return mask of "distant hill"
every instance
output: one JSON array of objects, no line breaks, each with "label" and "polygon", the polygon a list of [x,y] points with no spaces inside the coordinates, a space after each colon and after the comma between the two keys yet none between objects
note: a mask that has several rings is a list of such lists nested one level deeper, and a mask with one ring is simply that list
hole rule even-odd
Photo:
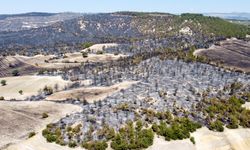
[{"label": "distant hill", "polygon": [[210,16],[219,17],[224,19],[235,20],[250,20],[250,13],[207,13],[203,14],[206,16]]},{"label": "distant hill", "polygon": [[6,52],[22,50],[28,50],[32,51],[37,49],[44,50],[49,50],[57,49],[58,45],[65,47],[65,45],[69,45],[74,46],[81,43],[88,42],[109,42],[130,41],[135,39],[158,38],[158,39],[165,38],[169,40],[166,44],[173,42],[177,44],[173,47],[177,49],[184,46],[199,45],[200,48],[207,41],[212,41],[218,38],[221,39],[229,37],[235,37],[244,38],[246,34],[250,34],[249,28],[247,26],[231,23],[222,19],[213,17],[208,17],[198,14],[188,14],[176,15],[164,13],[152,13],[130,12],[118,12],[114,13],[86,14],[66,13],[54,14],[32,13],[17,15],[13,15],[0,20],[0,52]]},{"label": "distant hill", "polygon": [[31,29],[49,26],[55,23],[59,22],[76,18],[82,15],[78,13],[47,13],[33,12],[31,13],[20,14],[6,15],[0,15],[0,32],[3,31],[18,31]]},{"label": "distant hill", "polygon": [[40,17],[45,16],[43,17],[47,16],[45,17],[51,16],[56,14],[54,13],[50,13],[36,12],[29,12],[31,13],[16,14],[4,14],[0,15],[0,20],[13,17],[32,17],[30,16],[36,17]]}]

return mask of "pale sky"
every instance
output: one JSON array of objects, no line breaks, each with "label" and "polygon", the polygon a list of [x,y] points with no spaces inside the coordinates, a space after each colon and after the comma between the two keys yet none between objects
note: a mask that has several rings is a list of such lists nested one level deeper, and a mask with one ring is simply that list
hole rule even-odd
[{"label": "pale sky", "polygon": [[0,5],[0,14],[11,14],[15,13],[36,12],[74,12],[89,13],[104,12],[127,11],[139,11],[150,12],[154,11],[159,12],[180,13],[189,12],[196,13],[219,12],[227,13],[232,12],[250,12],[250,0],[1,0]]}]

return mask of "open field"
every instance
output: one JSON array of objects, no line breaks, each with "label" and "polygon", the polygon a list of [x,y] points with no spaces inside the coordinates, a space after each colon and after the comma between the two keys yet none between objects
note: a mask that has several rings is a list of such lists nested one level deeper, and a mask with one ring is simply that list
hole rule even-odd
[{"label": "open field", "polygon": [[121,91],[119,90],[125,89],[129,87],[133,84],[138,83],[136,82],[130,81],[127,81],[120,83],[107,87],[90,87],[88,88],[84,87],[66,91],[57,92],[46,98],[47,100],[56,101],[61,101],[69,99],[73,99],[86,100],[90,103],[94,102],[95,101],[101,100],[116,92]]},{"label": "open field", "polygon": [[[0,149],[10,144],[21,142],[27,138],[29,133],[33,131],[35,132],[39,132],[49,123],[57,121],[68,114],[81,111],[81,107],[68,104],[58,104],[51,102],[40,101],[38,102],[18,102],[0,101],[0,110],[1,114],[0,119]],[[50,116],[48,118],[42,119],[42,113],[46,113]]]},{"label": "open field", "polygon": [[[0,96],[3,96],[6,100],[13,99],[22,100],[28,97],[38,94],[39,90],[43,89],[46,85],[47,86],[54,88],[56,84],[57,86],[58,84],[58,90],[60,90],[64,88],[66,86],[71,83],[70,81],[66,81],[64,80],[59,76],[22,76],[18,77],[12,77],[0,78],[0,82],[2,80],[6,80],[7,85],[3,86],[1,84],[0,89]],[[23,93],[22,95],[18,92],[22,89]]]},{"label": "open field", "polygon": [[244,72],[250,72],[250,42],[247,42],[235,39],[228,39],[228,40],[220,42],[220,44],[211,46],[209,49],[200,49],[195,51],[194,54],[195,55],[199,55],[207,57],[211,60],[217,62],[219,62],[222,66],[235,70],[240,70]]},{"label": "open field", "polygon": [[66,67],[67,68],[77,66],[79,66],[81,62],[87,62],[85,61],[92,62],[107,62],[112,60],[116,60],[120,58],[120,57],[124,57],[124,55],[104,54],[96,55],[98,54],[89,54],[88,57],[84,58],[83,59],[82,53],[78,52],[74,52],[76,53],[66,53],[63,58],[59,58],[53,55],[38,55],[31,57],[17,55],[15,56],[10,56],[6,57],[6,58],[10,64],[15,64],[19,62],[22,62],[28,65],[39,68],[54,68],[58,69]]},{"label": "open field", "polygon": [[149,150],[163,150],[167,149],[172,150],[184,150],[182,149],[189,150],[195,150],[195,146],[189,141],[189,139],[182,140],[170,141],[165,141],[165,139],[161,137],[157,137],[157,135],[155,135],[154,140],[154,141],[153,145],[146,149]]},{"label": "open field", "polygon": [[250,129],[241,129],[243,128],[237,129],[227,129],[223,132],[222,133],[218,132],[214,132],[207,129],[208,128],[202,127],[204,128],[199,129],[195,132],[191,134],[195,139],[196,144],[194,145],[191,143],[189,139],[173,141],[165,141],[162,137],[158,138],[157,135],[154,140],[154,144],[147,149],[150,150],[159,150],[163,149],[180,150],[184,150],[182,149],[189,150],[233,150],[231,149],[240,150],[248,150],[250,145]]},{"label": "open field", "polygon": [[227,150],[231,149],[244,150],[248,150],[250,145],[250,130],[248,129],[241,129],[243,128],[235,129],[229,129],[225,128],[224,132],[220,133],[216,132],[213,132],[204,127],[204,128],[199,129],[197,132],[193,133],[194,138],[195,136],[196,144],[196,149],[209,150],[214,149]]},{"label": "open field", "polygon": [[[103,54],[88,54],[88,56],[87,58],[83,58],[82,53],[76,52],[74,53],[69,53],[65,54],[66,58],[63,58],[50,61],[48,64],[50,64],[50,65],[46,67],[52,67],[52,64],[60,64],[69,65],[74,64],[76,65],[83,62],[101,62],[106,63],[104,62],[114,61],[122,57],[125,57],[125,55],[120,55],[122,54],[117,55],[105,53]],[[65,63],[66,62],[68,63]]]}]

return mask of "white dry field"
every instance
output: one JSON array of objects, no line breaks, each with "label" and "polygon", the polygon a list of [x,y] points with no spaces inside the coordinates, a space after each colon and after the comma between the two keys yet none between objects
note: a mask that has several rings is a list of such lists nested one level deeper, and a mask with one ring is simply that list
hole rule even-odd
[{"label": "white dry field", "polygon": [[229,129],[225,128],[224,132],[215,132],[211,131],[205,127],[204,127],[191,134],[195,139],[196,143],[194,146],[189,139],[173,141],[165,142],[164,138],[155,136],[154,144],[150,147],[149,146],[148,150],[168,150],[166,149],[175,150],[226,150],[249,150],[250,146],[250,129],[241,129],[243,128],[235,129]]},{"label": "white dry field", "polygon": [[[0,101],[0,114],[1,112],[0,119],[0,150],[4,147],[9,147],[6,145],[13,145],[8,148],[15,150],[31,150],[29,149],[37,150],[40,148],[36,147],[31,147],[35,145],[33,145],[25,144],[28,141],[33,139],[42,138],[37,141],[38,143],[44,141],[45,145],[40,145],[41,147],[44,146],[42,149],[48,149],[46,147],[46,143],[45,139],[41,137],[41,132],[46,126],[49,123],[58,121],[60,118],[64,117],[68,114],[79,112],[82,110],[79,106],[68,104],[58,104],[58,103],[42,101],[36,102],[25,101],[20,102]],[[34,137],[28,140],[28,134],[33,131],[38,134]],[[42,113],[46,113],[50,116],[48,118],[42,119]]]},{"label": "white dry field", "polygon": [[77,99],[83,100],[84,99],[91,103],[95,101],[101,100],[105,98],[114,93],[127,88],[134,84],[138,83],[134,81],[126,81],[121,83],[120,83],[107,87],[84,87],[71,90],[58,92],[53,94],[46,98],[46,100],[55,101],[61,101],[72,98]]},{"label": "white dry field", "polygon": [[[7,84],[7,85],[4,86],[0,85],[0,96],[3,96],[6,100],[13,99],[22,100],[33,95],[37,95],[39,90],[43,89],[46,85],[47,86],[54,88],[56,84],[57,85],[59,90],[62,89],[66,86],[71,83],[70,81],[66,81],[64,80],[59,76],[20,76],[16,77],[12,77],[0,78],[0,82],[2,80],[6,80]],[[22,89],[23,93],[22,95],[18,92]]]},{"label": "white dry field", "polygon": [[[73,67],[78,66],[83,62],[107,62],[116,60],[122,57],[126,57],[126,55],[121,55],[123,54],[116,55],[107,53],[101,54],[88,54],[88,57],[84,58],[83,57],[81,52],[75,52],[73,53],[67,53],[63,55],[66,56],[62,58],[58,58],[54,55],[38,55],[31,57],[19,55],[12,56],[8,56],[5,58],[7,63],[12,64],[17,64],[21,62],[35,67],[42,68],[47,68],[49,69],[54,68],[56,69]],[[92,52],[102,51],[103,47],[115,47],[118,45],[114,43],[108,43],[106,44],[96,44],[87,49],[81,50],[86,52],[89,48]]]},{"label": "white dry field", "polygon": [[81,51],[85,51],[90,50],[92,52],[104,51],[103,50],[103,48],[107,48],[116,47],[119,45],[116,43],[106,43],[104,44],[96,44],[90,47],[83,50]]},{"label": "white dry field", "polygon": [[[59,64],[69,64],[67,65],[74,64],[78,64],[84,62],[107,62],[117,60],[122,57],[126,57],[126,55],[121,55],[123,54],[116,55],[107,53],[101,54],[88,54],[88,57],[84,58],[83,59],[82,53],[78,52],[74,52],[76,53],[67,53],[64,55],[68,57],[65,58],[52,60],[49,64],[51,63],[52,64],[56,63]],[[64,63],[67,62],[69,63]]]}]

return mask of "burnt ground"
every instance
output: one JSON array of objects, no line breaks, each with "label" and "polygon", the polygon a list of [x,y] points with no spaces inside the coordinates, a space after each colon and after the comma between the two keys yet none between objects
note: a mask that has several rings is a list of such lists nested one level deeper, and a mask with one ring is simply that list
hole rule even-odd
[{"label": "burnt ground", "polygon": [[218,63],[224,67],[229,68],[233,70],[236,70],[250,73],[250,42],[243,41],[234,39],[229,39],[231,40],[222,41],[219,45],[213,46],[208,49],[198,50],[196,53],[196,54],[207,57],[208,58],[213,62],[214,62]]}]

